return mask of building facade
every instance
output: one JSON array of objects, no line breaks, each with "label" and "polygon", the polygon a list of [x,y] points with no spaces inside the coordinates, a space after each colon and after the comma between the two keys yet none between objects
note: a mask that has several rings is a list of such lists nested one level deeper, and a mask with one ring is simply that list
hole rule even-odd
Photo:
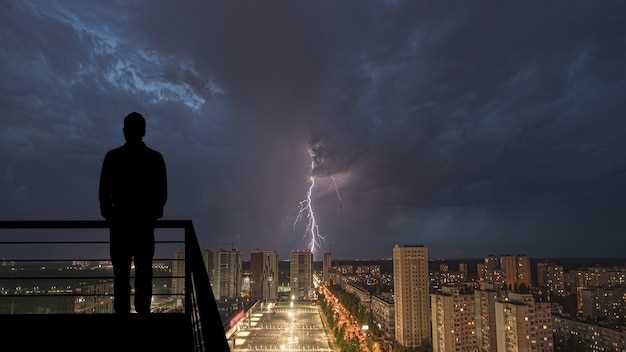
[{"label": "building facade", "polygon": [[324,253],[323,260],[323,281],[328,285],[331,281],[330,273],[332,266],[332,262],[331,253],[326,252],[328,253]]},{"label": "building facade", "polygon": [[550,304],[536,302],[531,294],[515,294],[511,293],[509,296],[496,302],[495,306],[496,320],[496,330],[497,352],[516,352],[520,351],[537,352],[550,352],[554,351],[552,324],[552,318]]},{"label": "building facade", "polygon": [[449,267],[447,263],[442,263],[439,265],[439,269],[440,273],[447,273],[449,271]]},{"label": "building facade", "polygon": [[490,271],[497,270],[499,267],[500,263],[499,258],[493,255],[488,255],[488,256],[484,258],[484,263],[486,267],[487,270]]},{"label": "building facade", "polygon": [[460,263],[459,266],[459,270],[458,270],[463,276],[464,280],[466,280],[468,279],[469,271],[469,267],[467,263]]},{"label": "building facade", "polygon": [[623,320],[626,314],[626,288],[593,287],[595,288],[586,288],[579,291],[581,297],[582,307],[582,316],[588,320],[600,320],[610,322],[619,322]]},{"label": "building facade", "polygon": [[496,351],[497,347],[496,332],[496,327],[495,304],[498,298],[498,293],[494,290],[487,289],[485,290],[474,290],[474,308],[476,327],[477,350],[481,352],[489,352]]},{"label": "building facade", "polygon": [[393,262],[395,309],[395,333],[396,341],[401,345],[407,347],[418,347],[430,339],[430,319],[431,313],[429,307],[429,282],[428,259],[428,251],[425,246],[413,245],[396,245],[393,250]]},{"label": "building facade", "polygon": [[239,250],[232,248],[234,249],[225,249],[217,250],[214,255],[213,282],[213,291],[216,299],[231,298],[237,298],[240,296],[241,286],[241,259]]},{"label": "building facade", "polygon": [[387,295],[371,295],[371,310],[373,319],[375,324],[378,324],[378,328],[389,338],[393,338],[395,330],[395,313],[393,296],[389,294]]},{"label": "building facade", "polygon": [[518,286],[523,285],[529,289],[532,285],[531,280],[531,276],[532,272],[530,258],[524,255],[516,256],[517,272],[517,282]]},{"label": "building facade", "polygon": [[554,317],[555,335],[555,342],[562,351],[592,351],[615,352],[621,352],[626,351],[626,330],[611,327],[601,326],[589,323],[557,316]]},{"label": "building facade", "polygon": [[500,267],[504,275],[504,284],[510,288],[515,288],[523,285],[527,287],[531,287],[531,274],[530,257],[523,255],[514,256],[512,255],[500,256]]},{"label": "building facade", "polygon": [[[183,296],[185,288],[185,253],[184,248],[176,249],[175,258],[171,265],[172,281],[171,285],[172,293],[177,297],[175,298],[178,307],[182,307]],[[212,287],[213,281],[213,271],[214,261],[213,252],[208,249],[203,249],[202,254],[203,259],[209,278],[209,283]]]},{"label": "building facade", "polygon": [[477,350],[476,327],[474,308],[474,294],[462,294],[458,289],[444,289],[442,292],[431,294],[432,347],[434,352],[473,352]]},{"label": "building facade", "polygon": [[[477,264],[477,272],[479,287],[482,289],[501,288],[505,286],[506,277],[503,269],[500,268],[501,261],[498,257],[491,255],[484,258],[484,262]],[[513,268],[508,271],[512,272]],[[506,264],[513,264],[510,262]]]},{"label": "building facade", "polygon": [[251,253],[251,296],[258,299],[269,300],[276,300],[279,280],[278,263],[278,254],[274,251],[255,251]]},{"label": "building facade", "polygon": [[298,299],[311,299],[313,294],[312,287],[312,262],[313,258],[312,253],[308,250],[297,250],[290,253],[290,281],[291,295]]},{"label": "building facade", "polygon": [[563,266],[558,265],[551,263],[537,263],[537,282],[538,286],[547,290],[551,293],[559,295],[565,295],[565,274]]},{"label": "building facade", "polygon": [[360,305],[364,307],[368,311],[370,310],[371,296],[370,292],[363,288],[358,285],[351,283],[346,283],[343,287],[346,292],[351,294],[355,296],[358,300]]}]

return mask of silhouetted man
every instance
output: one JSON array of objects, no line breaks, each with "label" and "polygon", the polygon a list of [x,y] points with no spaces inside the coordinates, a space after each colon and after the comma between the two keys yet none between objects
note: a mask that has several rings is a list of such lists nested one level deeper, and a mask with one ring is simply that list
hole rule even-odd
[{"label": "silhouetted man", "polygon": [[102,166],[99,191],[101,214],[110,222],[110,252],[114,273],[114,308],[116,313],[125,314],[130,313],[130,288],[129,279],[132,260],[135,265],[135,310],[141,314],[149,314],[152,294],[152,261],[154,254],[154,228],[156,219],[162,217],[167,195],[167,184],[165,163],[160,153],[147,147],[143,142],[147,123],[141,114],[134,112],[125,117],[123,130],[126,143],[122,146],[112,150],[107,153]]}]

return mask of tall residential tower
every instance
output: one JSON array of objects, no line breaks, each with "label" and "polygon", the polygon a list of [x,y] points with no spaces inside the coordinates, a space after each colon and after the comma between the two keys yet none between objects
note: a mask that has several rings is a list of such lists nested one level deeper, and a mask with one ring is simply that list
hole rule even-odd
[{"label": "tall residential tower", "polygon": [[477,347],[475,316],[474,311],[475,307],[474,300],[474,294],[465,293],[457,288],[444,288],[439,292],[431,294],[432,326],[432,340],[433,352],[473,352],[477,351]]},{"label": "tall residential tower", "polygon": [[429,282],[428,259],[428,251],[425,246],[417,245],[396,245],[393,250],[394,293],[395,297],[395,336],[398,343],[405,347],[420,347],[424,341],[430,340],[430,320],[431,312],[429,308]]},{"label": "tall residential tower", "polygon": [[234,298],[239,297],[241,288],[241,261],[240,252],[235,248],[227,250],[217,250],[214,255],[213,278],[213,291],[216,299],[229,298]]},{"label": "tall residential tower", "polygon": [[331,253],[326,252],[328,253],[324,253],[323,260],[323,280],[327,285],[330,281],[330,272],[332,265]]},{"label": "tall residential tower", "polygon": [[307,250],[296,250],[291,252],[290,257],[290,281],[291,295],[298,299],[308,299],[312,298],[312,263],[313,257],[311,251]]},{"label": "tall residential tower", "polygon": [[278,254],[274,251],[255,251],[251,253],[251,268],[252,276],[251,285],[252,297],[265,300],[277,300],[278,276]]}]

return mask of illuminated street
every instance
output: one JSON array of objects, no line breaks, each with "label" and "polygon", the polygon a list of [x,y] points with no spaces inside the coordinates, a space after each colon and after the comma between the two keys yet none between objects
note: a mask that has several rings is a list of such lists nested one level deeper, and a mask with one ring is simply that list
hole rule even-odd
[{"label": "illuminated street", "polygon": [[234,351],[311,351],[330,352],[328,337],[321,321],[319,307],[311,303],[293,302],[281,302],[276,304],[269,303],[251,313],[249,317],[242,319],[238,330],[231,339],[234,344]]},{"label": "illuminated street", "polygon": [[[356,320],[331,291],[324,285],[320,286],[324,295],[331,306],[333,311],[338,315],[338,326],[343,327],[347,338],[348,339],[355,337],[359,343],[360,350],[364,352],[368,352],[370,351],[367,345],[367,338],[366,334],[358,324]],[[374,348],[378,348],[377,344]]]}]

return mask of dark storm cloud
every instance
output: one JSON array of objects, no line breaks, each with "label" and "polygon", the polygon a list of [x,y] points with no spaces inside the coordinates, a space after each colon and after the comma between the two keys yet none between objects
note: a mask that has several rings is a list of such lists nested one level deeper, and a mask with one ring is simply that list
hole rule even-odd
[{"label": "dark storm cloud", "polygon": [[[626,191],[626,128],[624,94],[626,86],[626,8],[620,1],[499,4],[487,1],[467,3],[406,1],[304,2],[287,1],[257,2],[34,2],[10,1],[2,3],[0,41],[0,101],[3,128],[0,142],[2,217],[97,217],[95,190],[102,154],[120,142],[120,120],[129,111],[143,111],[149,118],[148,143],[162,150],[169,164],[172,193],[166,216],[195,219],[205,244],[217,247],[234,243],[246,250],[256,247],[276,248],[284,255],[291,248],[304,246],[301,234],[291,230],[295,206],[306,190],[311,161],[308,150],[314,151],[317,176],[337,175],[345,205],[339,207],[333,193],[320,190],[315,201],[322,233],[327,235],[326,247],[341,256],[388,256],[394,242],[425,242],[435,254],[463,256],[518,251],[538,255],[619,255],[624,249],[612,244],[626,228],[620,212]],[[582,250],[575,241],[597,238]],[[49,199],[66,199],[63,205],[51,204]],[[354,239],[366,244],[355,252]]]}]

